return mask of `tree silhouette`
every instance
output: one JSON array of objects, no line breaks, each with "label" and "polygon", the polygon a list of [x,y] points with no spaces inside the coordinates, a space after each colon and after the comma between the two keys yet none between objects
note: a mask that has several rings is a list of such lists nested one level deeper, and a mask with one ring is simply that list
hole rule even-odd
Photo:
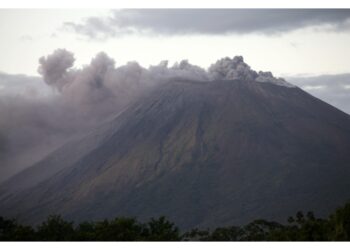
[{"label": "tree silhouette", "polygon": [[5,219],[2,217],[0,217],[0,240],[3,241],[32,241],[36,240],[36,237],[34,229],[32,227],[28,226],[19,225],[16,221],[12,219],[10,220]]},{"label": "tree silhouette", "polygon": [[197,228],[184,233],[180,236],[180,231],[174,224],[163,217],[157,219],[153,218],[149,221],[145,223],[138,222],[135,218],[128,218],[122,217],[113,219],[94,222],[82,222],[74,228],[73,222],[65,221],[60,215],[54,215],[50,216],[40,225],[35,229],[27,225],[22,225],[13,219],[6,219],[0,216],[0,240],[3,241],[178,241],[182,240],[187,241],[328,241],[332,240],[341,241],[346,241],[350,240],[350,202],[339,208],[326,219],[317,218],[311,211],[305,214],[300,211],[296,213],[295,217],[288,217],[288,224],[284,225],[276,222],[263,220],[256,220],[244,226],[239,227],[235,226],[217,228],[211,231],[210,229],[202,230]]},{"label": "tree silhouette", "polygon": [[69,241],[74,239],[74,234],[75,232],[73,226],[73,222],[68,222],[62,219],[62,217],[58,215],[50,215],[47,220],[40,225],[37,232],[39,238],[44,241]]},{"label": "tree silhouette", "polygon": [[167,220],[166,220],[164,216],[161,217],[157,219],[152,218],[150,222],[146,225],[145,234],[147,240],[152,241],[177,241],[181,239],[180,235],[179,230],[174,224]]},{"label": "tree silhouette", "polygon": [[133,218],[116,218],[111,221],[105,220],[96,224],[95,230],[96,234],[96,240],[101,241],[132,241],[143,240],[143,226],[139,223]]},{"label": "tree silhouette", "polygon": [[349,241],[350,239],[350,202],[349,202],[342,207],[337,209],[334,214],[331,215],[330,218],[331,225],[333,226],[332,231],[331,240],[344,241]]}]

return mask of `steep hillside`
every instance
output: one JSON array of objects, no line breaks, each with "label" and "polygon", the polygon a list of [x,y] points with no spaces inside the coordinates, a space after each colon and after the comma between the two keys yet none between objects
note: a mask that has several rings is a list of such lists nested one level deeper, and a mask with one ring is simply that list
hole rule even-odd
[{"label": "steep hillside", "polygon": [[165,215],[183,228],[214,226],[244,223],[260,217],[268,219],[280,220],[299,210],[314,210],[326,214],[350,197],[349,181],[350,175],[350,116],[296,88],[248,79],[199,82],[176,80],[153,89],[109,122],[82,138],[75,139],[35,165],[10,179],[0,187],[0,214],[16,217],[27,222],[35,223],[54,213],[76,220],[99,219],[124,215],[146,219],[152,216]]}]

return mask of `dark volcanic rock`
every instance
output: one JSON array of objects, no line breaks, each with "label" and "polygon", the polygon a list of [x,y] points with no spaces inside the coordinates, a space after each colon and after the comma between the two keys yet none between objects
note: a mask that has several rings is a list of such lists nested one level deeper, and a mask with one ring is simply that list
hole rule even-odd
[{"label": "dark volcanic rock", "polygon": [[114,119],[82,138],[72,141],[35,165],[10,179],[0,187],[0,215],[15,216],[21,220],[33,223],[43,220],[47,215],[57,213],[74,220],[89,220],[120,216],[135,216],[141,219],[164,215],[183,228],[219,226],[244,223],[259,218],[282,220],[300,210],[312,210],[320,215],[324,215],[350,198],[350,116],[344,113],[297,88],[290,88],[269,83],[234,80],[230,81],[196,82],[174,81],[156,88],[131,105]]}]

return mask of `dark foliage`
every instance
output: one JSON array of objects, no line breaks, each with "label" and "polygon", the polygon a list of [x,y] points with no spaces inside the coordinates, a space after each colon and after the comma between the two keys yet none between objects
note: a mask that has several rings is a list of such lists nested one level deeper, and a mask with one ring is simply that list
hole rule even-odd
[{"label": "dark foliage", "polygon": [[55,215],[53,215],[48,217],[47,221],[44,222],[38,227],[37,232],[38,239],[45,241],[69,241],[74,239],[74,235],[75,231],[73,226],[73,222],[68,222],[64,220],[59,216]]},{"label": "dark foliage", "polygon": [[195,229],[181,234],[178,228],[164,217],[161,217],[157,219],[153,218],[148,222],[144,223],[139,222],[134,218],[118,218],[96,222],[83,222],[76,226],[71,222],[65,220],[57,215],[52,215],[44,222],[36,228],[19,224],[16,220],[0,217],[0,240],[3,241],[182,241],[294,241],[350,241],[350,202],[344,206],[339,208],[326,219],[316,218],[312,212],[308,212],[306,215],[301,212],[297,212],[295,217],[289,217],[287,225],[260,219],[241,227],[234,226],[228,227],[221,227],[214,230],[205,230]]}]

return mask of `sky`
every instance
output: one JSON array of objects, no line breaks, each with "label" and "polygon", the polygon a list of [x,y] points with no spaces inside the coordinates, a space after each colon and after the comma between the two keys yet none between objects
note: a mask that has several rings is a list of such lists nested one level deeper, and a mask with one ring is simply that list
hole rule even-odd
[{"label": "sky", "polygon": [[59,9],[28,9],[24,10],[16,9],[10,10],[0,9],[0,52],[2,56],[0,60],[0,72],[15,74],[37,75],[38,59],[58,48],[64,48],[75,53],[75,66],[80,67],[88,63],[98,52],[103,51],[115,60],[118,66],[130,61],[136,61],[145,67],[157,64],[162,60],[167,60],[171,63],[187,58],[190,63],[207,68],[219,58],[229,56],[242,55],[247,63],[255,70],[271,71],[277,76],[312,76],[328,74],[340,74],[349,72],[350,42],[350,11],[346,9],[334,10],[311,10],[303,9],[299,10],[215,9],[171,9],[161,10],[149,9],[145,10],[133,9],[114,10],[94,9],[71,10]]},{"label": "sky", "polygon": [[[98,9],[0,9],[0,182],[31,165],[76,136],[80,136],[99,127],[107,120],[122,111],[149,87],[173,78],[183,78],[191,80],[232,79],[236,77],[274,82],[279,85],[290,87],[281,77],[350,115],[350,9],[344,9],[175,9],[124,9],[120,10]],[[269,73],[260,71],[272,71],[273,76]]]}]

